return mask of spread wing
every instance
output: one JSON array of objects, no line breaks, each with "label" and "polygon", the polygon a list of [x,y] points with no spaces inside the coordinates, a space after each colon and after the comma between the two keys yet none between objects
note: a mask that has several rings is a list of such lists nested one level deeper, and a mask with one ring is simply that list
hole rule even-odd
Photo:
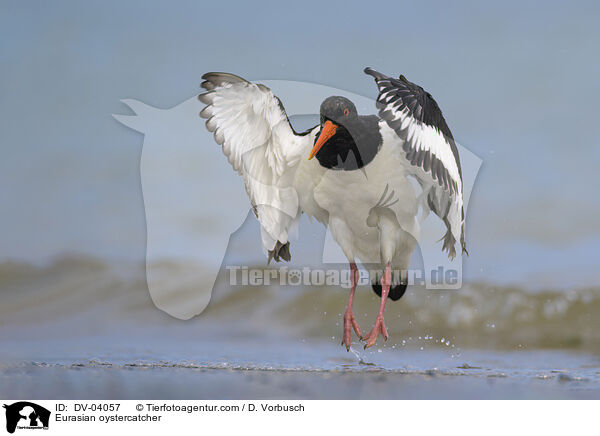
[{"label": "spread wing", "polygon": [[297,193],[293,185],[294,172],[302,155],[307,156],[314,140],[317,129],[301,134],[295,133],[280,101],[266,86],[249,82],[235,75],[224,73],[208,73],[201,77],[205,80],[201,85],[207,92],[199,95],[199,100],[207,105],[200,113],[200,117],[207,118],[206,125],[209,131],[213,132],[216,142],[222,146],[224,153],[233,167],[242,177],[255,214],[260,222],[263,247],[269,255],[269,261],[274,257],[276,261],[290,259],[288,232],[301,213]]},{"label": "spread wing", "polygon": [[410,82],[403,76],[397,79],[382,74],[370,68],[366,68],[365,73],[374,77],[379,90],[377,105],[380,116],[401,140],[403,153],[414,171],[413,174],[422,186],[426,201],[423,206],[433,211],[446,225],[447,231],[444,237],[443,250],[447,251],[450,258],[454,258],[456,254],[455,245],[456,241],[460,241],[462,251],[466,252],[464,236],[464,216],[462,192],[462,176],[458,151],[451,132],[439,107],[431,95],[418,85]]}]

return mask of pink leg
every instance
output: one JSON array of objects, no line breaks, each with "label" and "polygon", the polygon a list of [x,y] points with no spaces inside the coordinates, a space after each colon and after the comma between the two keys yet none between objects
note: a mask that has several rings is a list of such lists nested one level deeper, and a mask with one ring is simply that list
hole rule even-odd
[{"label": "pink leg", "polygon": [[366,342],[364,349],[369,348],[375,344],[380,333],[387,341],[388,336],[386,327],[384,321],[385,304],[389,293],[391,282],[391,277],[390,264],[388,263],[385,269],[384,274],[381,280],[382,292],[381,297],[380,308],[373,328],[367,336],[363,338]]},{"label": "pink leg", "polygon": [[359,272],[355,263],[350,263],[351,279],[352,285],[347,307],[344,317],[344,330],[342,344],[346,346],[348,352],[349,351],[352,337],[352,328],[360,339],[362,339],[362,334],[353,313],[353,300],[359,276]]}]

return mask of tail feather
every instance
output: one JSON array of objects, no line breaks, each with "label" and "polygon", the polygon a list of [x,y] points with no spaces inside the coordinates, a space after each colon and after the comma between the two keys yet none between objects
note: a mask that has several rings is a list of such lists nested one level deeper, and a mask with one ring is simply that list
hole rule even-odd
[{"label": "tail feather", "polygon": [[[444,242],[442,250],[448,252],[448,256],[450,260],[453,260],[456,256],[456,250],[455,248],[456,240],[453,235],[450,228],[448,226],[448,229],[443,238],[442,238]],[[465,249],[463,244],[463,250]]]},{"label": "tail feather", "polygon": [[[407,288],[407,283],[401,283],[399,284],[393,284],[390,289],[388,296],[392,301],[396,301],[400,299],[405,293]],[[382,292],[382,287],[378,278],[373,284],[372,282],[372,288],[375,293],[381,298]]]}]

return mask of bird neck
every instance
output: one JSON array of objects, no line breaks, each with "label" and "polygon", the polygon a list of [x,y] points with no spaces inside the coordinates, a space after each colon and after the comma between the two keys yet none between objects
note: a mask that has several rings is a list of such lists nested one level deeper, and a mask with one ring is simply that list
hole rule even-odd
[{"label": "bird neck", "polygon": [[321,166],[329,169],[338,170],[349,171],[361,169],[368,164],[374,159],[382,144],[382,139],[379,129],[379,120],[377,116],[360,116],[343,125],[340,125],[335,135],[330,139],[326,143],[315,156],[319,162]]}]

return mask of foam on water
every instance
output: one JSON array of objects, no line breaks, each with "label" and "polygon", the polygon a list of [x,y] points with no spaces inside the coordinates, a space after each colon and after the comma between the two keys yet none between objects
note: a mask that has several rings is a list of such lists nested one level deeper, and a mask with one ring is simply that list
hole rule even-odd
[{"label": "foam on water", "polygon": [[[336,287],[262,286],[230,286],[225,270],[217,280],[209,306],[200,316],[185,322],[171,318],[156,308],[148,295],[143,265],[110,265],[97,259],[79,258],[64,258],[46,266],[7,264],[0,266],[0,286],[2,290],[2,304],[0,310],[3,337],[20,337],[22,328],[57,328],[69,335],[74,332],[94,334],[115,326],[141,327],[150,326],[167,329],[176,325],[190,331],[209,328],[223,334],[266,338],[274,334],[294,340],[301,338],[340,343],[341,314],[345,307],[348,290]],[[396,349],[414,348],[427,350],[440,348],[452,355],[469,348],[512,350],[553,349],[594,352],[600,352],[600,288],[585,288],[529,292],[523,288],[510,288],[472,282],[459,291],[431,291],[411,286],[404,298],[387,306],[385,320],[391,337],[384,347]],[[368,286],[359,288],[355,302],[355,313],[363,330],[370,328],[378,307],[378,299]],[[165,262],[163,268],[176,281],[186,274],[186,265]],[[200,291],[193,282],[183,280],[189,294]]]},{"label": "foam on water", "polygon": [[[349,353],[340,345],[341,315],[349,291],[333,288],[269,287],[231,287],[223,276],[218,282],[207,310],[192,320],[180,321],[155,308],[146,289],[143,266],[111,265],[90,258],[66,258],[45,266],[6,264],[0,267],[2,294],[0,340],[3,352],[0,368],[0,395],[13,398],[444,398],[600,398],[600,364],[596,313],[600,302],[599,289],[577,289],[566,292],[552,291],[532,293],[519,289],[472,284],[457,292],[431,292],[412,288],[402,300],[388,305],[386,317],[390,338],[365,351],[357,340]],[[357,319],[363,329],[369,329],[379,303],[370,288],[360,287],[355,303]],[[164,269],[173,268],[173,275],[182,273],[183,266],[166,263]]]},{"label": "foam on water", "polygon": [[120,336],[114,333],[97,336],[85,342],[58,339],[49,347],[29,342],[36,348],[36,360],[26,360],[24,354],[12,353],[13,361],[0,366],[0,391],[5,397],[22,398],[34,396],[38,398],[195,398],[199,399],[270,398],[579,398],[600,398],[600,358],[586,354],[551,351],[522,351],[502,352],[467,350],[459,357],[453,357],[443,349],[425,350],[384,348],[364,351],[358,344],[348,353],[336,344],[310,339],[292,341],[274,337],[246,339],[220,336],[209,330],[198,334],[197,340],[181,331],[130,331]]}]

